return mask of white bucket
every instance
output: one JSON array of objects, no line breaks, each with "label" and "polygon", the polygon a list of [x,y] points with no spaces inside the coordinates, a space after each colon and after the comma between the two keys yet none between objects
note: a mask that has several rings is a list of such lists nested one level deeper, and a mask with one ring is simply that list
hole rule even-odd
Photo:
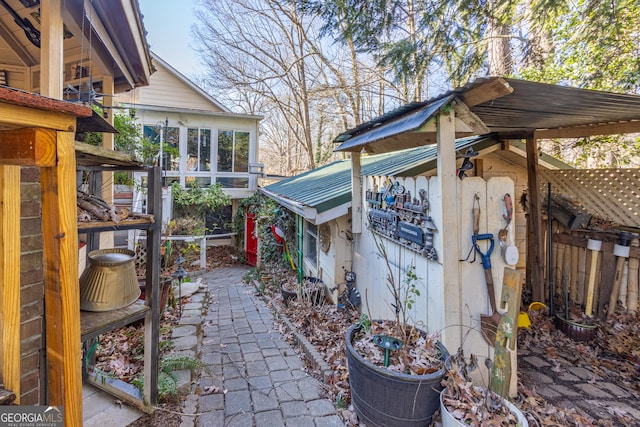
[{"label": "white bucket", "polygon": [[[468,427],[468,425],[463,423],[457,419],[448,411],[443,402],[443,395],[446,391],[446,389],[440,393],[440,409],[442,420],[442,426],[445,427]],[[503,399],[504,405],[508,408],[510,412],[516,416],[517,422],[519,427],[529,427],[528,422],[526,418],[522,412],[514,405],[506,399]]]}]

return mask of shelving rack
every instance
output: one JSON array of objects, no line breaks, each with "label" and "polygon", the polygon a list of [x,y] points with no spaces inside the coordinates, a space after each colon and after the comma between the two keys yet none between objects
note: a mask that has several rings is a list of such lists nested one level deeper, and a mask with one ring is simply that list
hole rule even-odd
[{"label": "shelving rack", "polygon": [[[147,238],[146,283],[153,285],[145,287],[145,301],[139,300],[128,306],[115,310],[100,312],[80,311],[81,341],[86,342],[96,338],[102,334],[144,318],[144,382],[142,396],[137,396],[134,389],[127,384],[112,380],[106,381],[102,375],[89,375],[88,380],[95,386],[146,411],[158,402],[158,372],[160,313],[160,245],[161,223],[161,198],[161,171],[159,167],[144,167],[128,155],[110,150],[76,142],[77,171],[92,174],[108,171],[143,171],[147,173],[147,212],[151,219],[126,219],[116,223],[112,221],[78,222],[78,233],[96,236],[102,232],[133,229],[146,230]],[[88,252],[97,248],[89,246]]]}]

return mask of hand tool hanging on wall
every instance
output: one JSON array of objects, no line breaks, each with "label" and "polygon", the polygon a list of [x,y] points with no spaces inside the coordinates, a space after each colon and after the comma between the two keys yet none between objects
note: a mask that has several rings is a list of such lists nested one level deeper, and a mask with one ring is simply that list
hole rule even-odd
[{"label": "hand tool hanging on wall", "polygon": [[587,293],[585,305],[585,316],[591,316],[593,311],[593,303],[595,287],[595,283],[597,271],[597,264],[599,251],[601,250],[602,241],[593,239],[588,239],[587,249],[591,251],[591,261],[589,277],[588,282]]},{"label": "hand tool hanging on wall", "polygon": [[[492,233],[479,234],[480,207],[479,204],[479,195],[475,193],[472,211],[473,223],[473,227],[472,244],[474,249],[481,257],[489,300],[492,312],[492,315],[481,315],[481,331],[483,336],[488,343],[493,346],[495,345],[496,332],[501,316],[497,311],[495,295],[493,278],[491,270],[491,255],[494,248],[494,239]],[[482,252],[478,242],[484,240],[489,240],[489,246],[486,252]]]},{"label": "hand tool hanging on wall", "polygon": [[514,242],[514,236],[512,220],[513,218],[513,208],[512,199],[509,193],[506,193],[503,198],[505,210],[503,216],[506,222],[505,227],[498,232],[498,237],[502,251],[502,255],[505,262],[509,265],[514,265],[518,262],[519,254],[517,247]]},{"label": "hand tool hanging on wall", "polygon": [[[630,243],[631,237],[630,233],[623,232],[620,237],[620,244],[615,244],[613,252],[617,259],[614,281],[607,311],[607,318],[609,319],[613,317],[617,305],[622,278],[625,264],[630,254]],[[626,305],[626,297],[624,302]]]}]

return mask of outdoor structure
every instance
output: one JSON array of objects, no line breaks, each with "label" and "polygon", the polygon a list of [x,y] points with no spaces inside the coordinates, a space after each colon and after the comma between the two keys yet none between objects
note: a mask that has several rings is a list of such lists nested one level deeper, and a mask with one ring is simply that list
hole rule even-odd
[{"label": "outdoor structure", "polygon": [[219,182],[233,200],[251,196],[257,188],[258,177],[263,173],[258,163],[258,132],[261,116],[233,113],[156,55],[152,53],[155,70],[148,85],[117,96],[114,100],[124,109],[129,111],[143,127],[144,135],[156,142],[162,140],[179,149],[179,157],[162,156],[165,184],[179,182],[183,187],[194,182],[203,187]]},{"label": "outdoor structure", "polygon": [[[2,215],[3,252],[0,313],[0,382],[16,393],[16,403],[28,405],[40,404],[65,405],[65,425],[82,425],[82,402],[81,351],[78,278],[78,236],[76,214],[76,166],[74,140],[75,132],[114,130],[105,120],[92,111],[89,105],[101,102],[110,120],[111,94],[148,84],[152,69],[138,2],[102,0],[87,2],[76,0],[58,0],[23,2],[15,0],[6,0],[7,7],[0,9],[0,74],[2,84],[16,89],[3,89],[0,107],[0,140],[4,154],[2,188],[5,209]],[[102,144],[112,149],[113,136],[106,133]]]},{"label": "outdoor structure", "polygon": [[[339,243],[345,235],[353,250],[343,268],[336,260],[319,258],[323,279],[327,283],[341,283],[340,268],[350,269],[357,273],[356,284],[373,317],[393,317],[386,282],[388,272],[376,246],[373,231],[384,245],[396,282],[403,280],[409,268],[414,265],[421,293],[417,298],[411,320],[421,323],[429,332],[440,332],[445,346],[452,351],[463,345],[466,354],[491,355],[492,350],[480,336],[480,316],[491,314],[481,255],[473,251],[472,236],[478,236],[480,252],[487,254],[491,235],[495,246],[490,258],[496,301],[500,302],[503,268],[513,265],[526,272],[527,286],[534,300],[545,301],[544,272],[544,231],[542,227],[540,171],[561,168],[560,164],[541,158],[535,141],[542,138],[566,138],[605,134],[638,132],[640,128],[640,97],[578,89],[503,78],[488,78],[479,80],[431,100],[409,104],[338,136],[335,141],[341,144],[336,151],[351,151],[352,196],[343,200],[332,208],[336,218],[350,210],[350,218],[329,227],[332,242]],[[266,187],[263,191],[313,224],[322,224],[331,210],[321,213],[321,206],[307,193],[287,193],[283,182]],[[402,151],[413,147],[415,151],[430,148],[432,166],[421,170],[410,164],[403,169],[387,165],[376,172],[369,161],[385,165],[384,157],[359,155],[364,151],[370,154],[395,153],[397,162],[410,161],[412,151]],[[513,241],[520,252],[516,262],[503,258],[497,236],[506,228],[507,246]],[[495,152],[491,154],[479,139],[464,149],[459,138],[490,134]],[[513,211],[509,225],[505,218],[505,194],[510,194]],[[334,174],[329,174],[316,187],[335,189]],[[474,230],[473,208],[479,208],[478,231]],[[526,189],[527,216],[520,204],[520,198]],[[597,191],[592,197],[601,203],[608,195]],[[391,215],[384,208],[394,204],[396,214]],[[474,168],[466,170],[463,164],[469,160]],[[396,228],[387,226],[389,221],[398,221]],[[544,177],[552,177],[555,172],[549,171]],[[313,265],[304,262],[305,271]],[[513,156],[516,150],[524,155]],[[416,222],[417,213],[423,218]]]}]

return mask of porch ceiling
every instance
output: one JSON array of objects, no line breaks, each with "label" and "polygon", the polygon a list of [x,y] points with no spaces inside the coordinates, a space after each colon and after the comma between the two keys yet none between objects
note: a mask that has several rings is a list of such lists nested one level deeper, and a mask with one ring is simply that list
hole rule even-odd
[{"label": "porch ceiling", "polygon": [[[92,67],[93,78],[105,75],[113,75],[116,93],[138,86],[148,85],[152,69],[151,60],[140,10],[137,1],[125,0],[64,0],[62,8],[63,21],[68,35],[63,41],[64,49],[63,55],[65,63],[72,61],[79,61],[81,57],[85,57],[84,67]],[[41,53],[40,48],[30,41],[23,29],[15,22],[14,18],[6,8],[0,6],[0,63],[8,70],[32,66],[36,71],[40,64]],[[36,34],[42,31],[39,4],[27,9],[20,0],[5,0],[8,5],[20,18],[28,20],[35,30],[32,37],[37,38]],[[91,65],[85,61],[90,52]],[[9,71],[8,81],[11,86],[11,72]],[[67,75],[66,80],[73,80],[73,76]],[[38,87],[38,82],[33,82],[34,87]]]},{"label": "porch ceiling", "polygon": [[[335,151],[359,151],[363,148],[370,152],[380,153],[413,147],[430,142],[435,139],[435,128],[420,132],[415,132],[434,118],[438,111],[450,104],[455,108],[456,98],[467,105],[469,113],[502,139],[543,138],[569,138],[595,135],[640,132],[640,96],[588,90],[513,79],[492,77],[479,79],[464,87],[456,89],[429,101],[414,102],[341,134],[333,142],[342,143]],[[469,136],[469,129],[460,129],[456,123],[456,137]],[[417,118],[421,119],[422,123],[416,123]]]}]

